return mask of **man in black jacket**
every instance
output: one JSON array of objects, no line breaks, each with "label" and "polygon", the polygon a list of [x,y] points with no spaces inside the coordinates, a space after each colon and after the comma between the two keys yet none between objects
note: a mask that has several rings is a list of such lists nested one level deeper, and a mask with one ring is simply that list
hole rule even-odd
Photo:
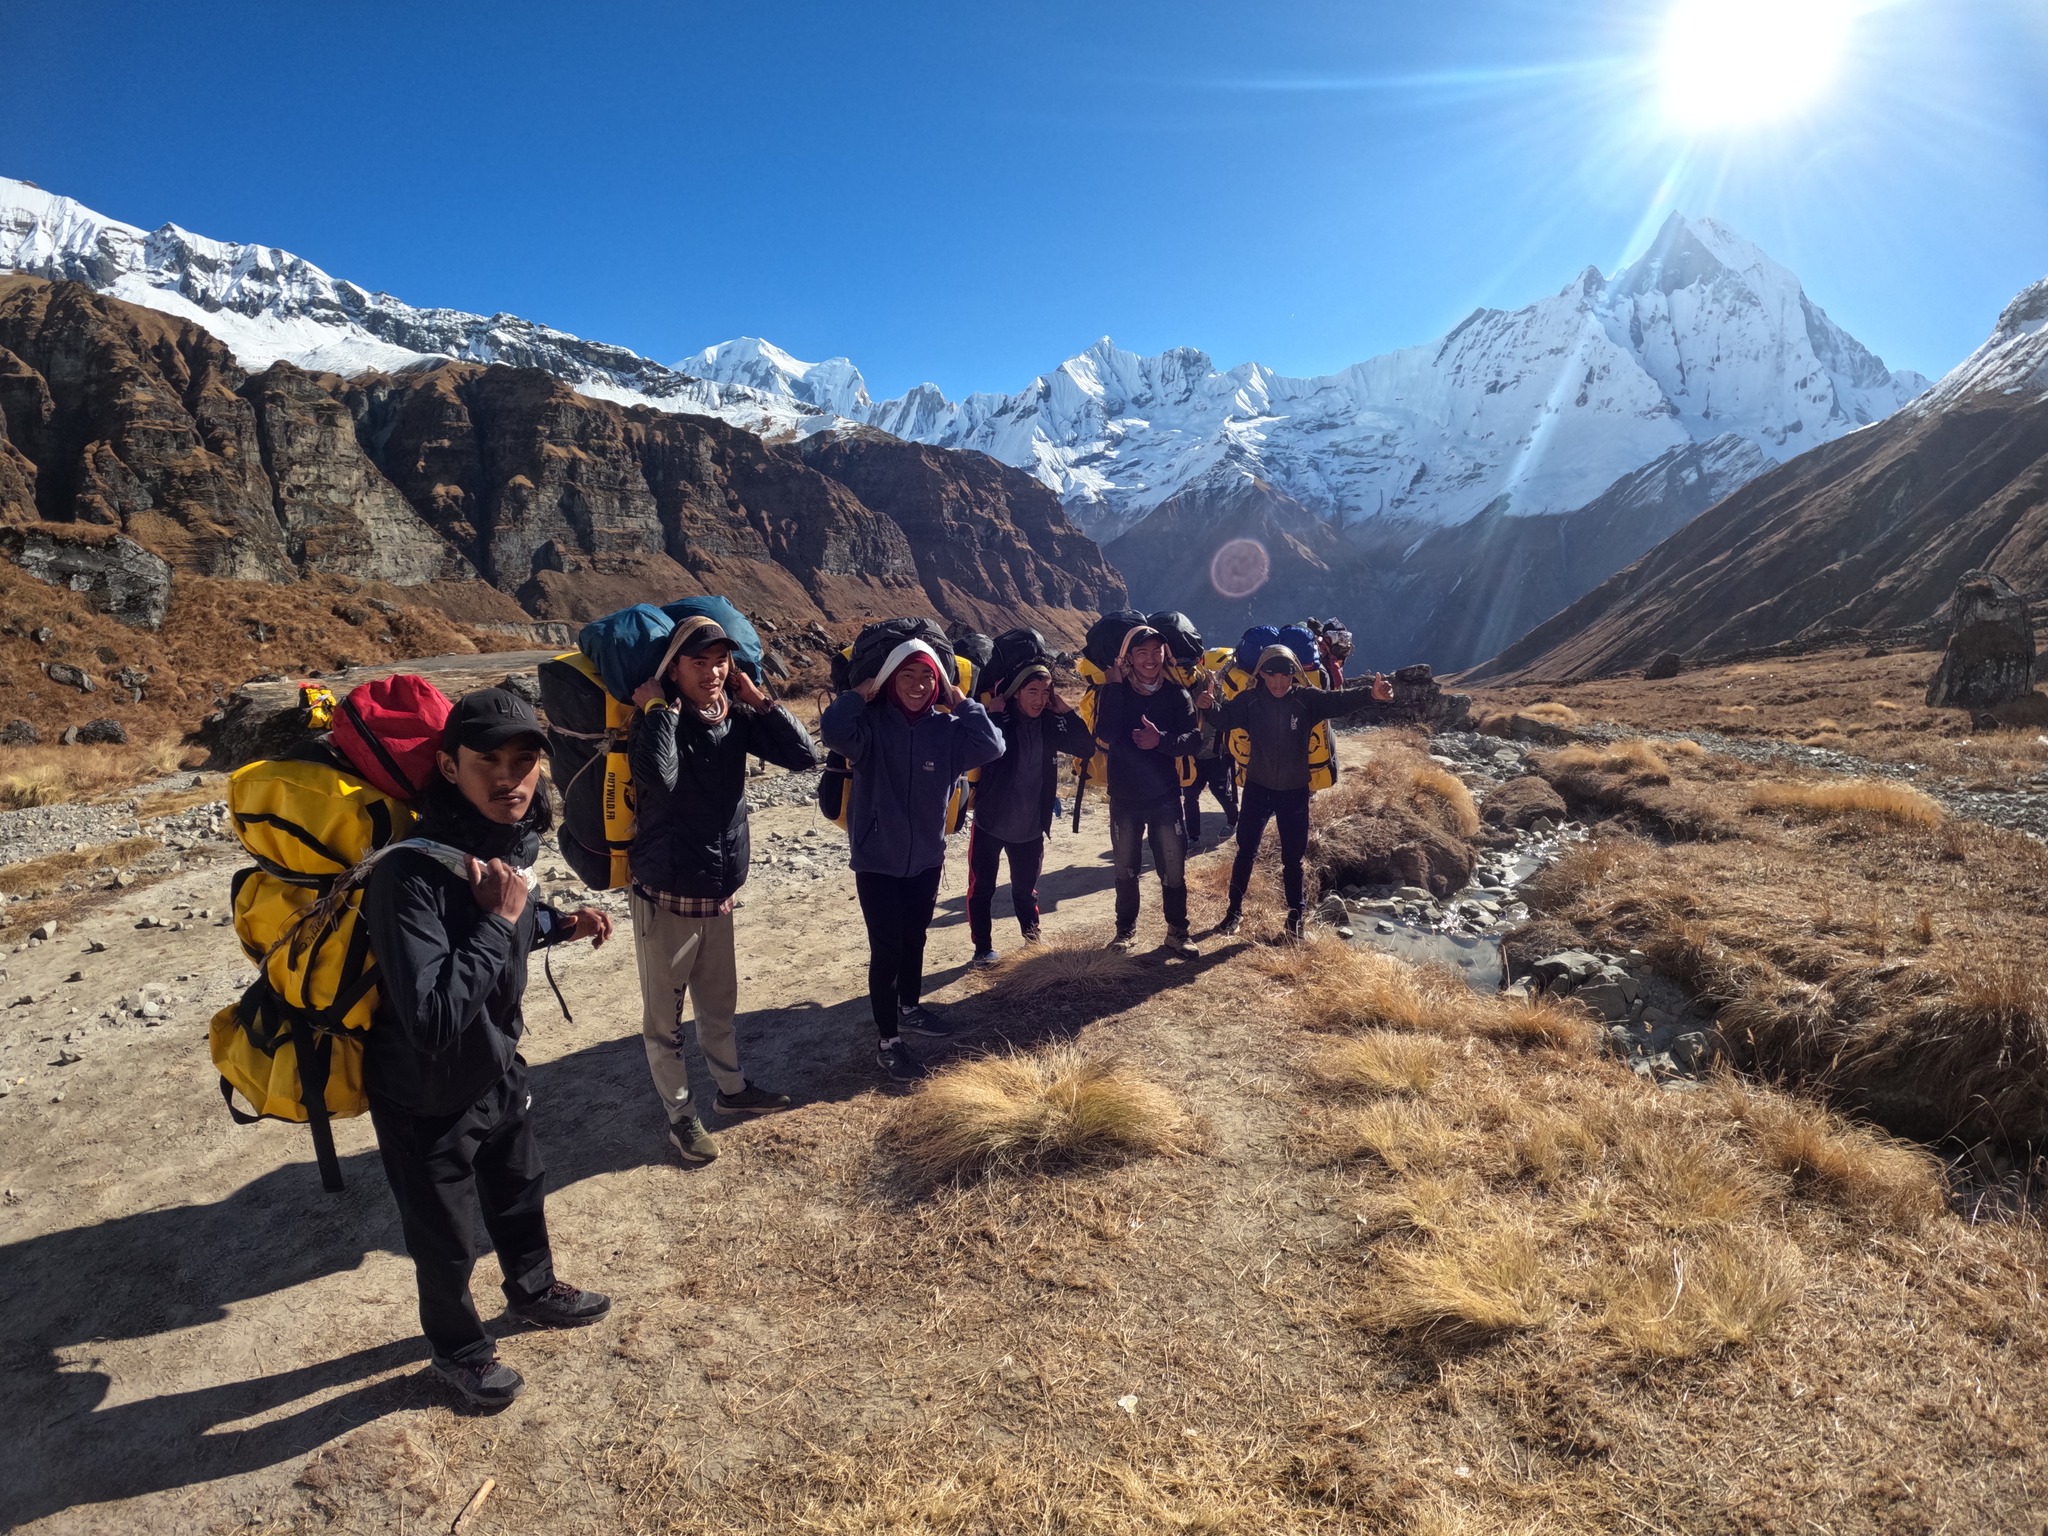
[{"label": "man in black jacket", "polygon": [[989,710],[1005,744],[1004,755],[980,768],[968,848],[969,878],[967,908],[976,966],[993,964],[998,959],[993,944],[993,903],[1002,857],[1008,856],[1013,908],[1026,943],[1038,942],[1040,917],[1036,888],[1058,796],[1057,756],[1061,751],[1084,761],[1095,754],[1094,739],[1075,711],[1053,688],[1050,669],[1040,662],[1021,667]]},{"label": "man in black jacket", "polygon": [[1226,745],[1233,732],[1242,732],[1248,749],[1227,913],[1216,932],[1227,937],[1239,932],[1242,909],[1268,820],[1278,821],[1289,939],[1298,939],[1305,933],[1305,857],[1310,829],[1310,735],[1316,725],[1392,699],[1391,683],[1376,673],[1369,688],[1340,693],[1296,686],[1295,675],[1303,663],[1284,645],[1267,646],[1256,664],[1255,680],[1221,707],[1219,729]]},{"label": "man in black jacket", "polygon": [[643,1037],[651,1074],[670,1122],[670,1141],[685,1164],[702,1165],[717,1157],[716,1143],[693,1110],[682,1027],[685,997],[692,1007],[698,1043],[718,1088],[713,1104],[722,1115],[758,1115],[790,1108],[790,1097],[750,1084],[741,1069],[735,1025],[738,981],[733,914],[735,896],[748,877],[750,861],[749,809],[744,795],[750,754],[795,772],[817,766],[811,739],[787,709],[771,702],[732,660],[734,642],[709,618],[690,617],[676,627],[662,671],[637,691],[629,747],[635,799],[635,833],[629,852],[632,915],[643,1004]]},{"label": "man in black jacket", "polygon": [[1161,885],[1167,949],[1186,956],[1200,953],[1189,933],[1185,877],[1186,835],[1183,817],[1181,759],[1192,760],[1201,746],[1195,700],[1166,674],[1167,646],[1157,630],[1137,625],[1125,636],[1121,654],[1100,691],[1095,735],[1108,752],[1107,781],[1115,879],[1116,932],[1110,947],[1126,951],[1132,946],[1140,903],[1140,873],[1145,843],[1149,840]]},{"label": "man in black jacket", "polygon": [[527,1116],[531,1100],[519,1045],[529,949],[584,938],[601,945],[612,932],[608,915],[589,907],[568,916],[534,900],[531,868],[552,815],[538,785],[545,737],[531,705],[508,690],[486,689],[464,696],[450,716],[422,816],[411,836],[378,858],[361,903],[380,992],[364,1053],[365,1086],[383,1164],[399,1208],[408,1253],[415,1265],[422,1328],[433,1350],[432,1368],[474,1404],[502,1408],[524,1389],[521,1375],[498,1359],[469,1292],[474,1218],[479,1215],[498,1257],[511,1312],[538,1327],[578,1326],[606,1315],[610,1299],[555,1279],[544,1213],[544,1170]]}]

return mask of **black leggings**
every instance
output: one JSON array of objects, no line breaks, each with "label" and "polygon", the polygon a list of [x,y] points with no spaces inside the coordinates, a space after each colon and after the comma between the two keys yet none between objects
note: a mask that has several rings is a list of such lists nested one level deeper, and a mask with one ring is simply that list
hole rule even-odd
[{"label": "black leggings", "polygon": [[1274,791],[1250,782],[1244,786],[1237,828],[1237,848],[1230,883],[1229,905],[1234,910],[1241,905],[1249,885],[1268,819],[1277,820],[1283,864],[1283,883],[1289,911],[1299,911],[1305,907],[1304,859],[1310,830],[1309,808],[1311,791],[1306,787],[1296,790]]},{"label": "black leggings", "polygon": [[1235,827],[1238,811],[1238,796],[1234,763],[1228,756],[1220,755],[1213,758],[1197,758],[1196,763],[1196,782],[1183,790],[1184,816],[1189,842],[1200,841],[1202,827],[1201,796],[1205,787],[1222,809],[1227,829]]},{"label": "black leggings", "polygon": [[868,934],[870,953],[868,978],[871,1009],[880,1036],[886,1040],[898,1036],[898,1010],[916,1005],[920,998],[926,936],[933,917],[943,866],[939,865],[908,878],[865,872],[856,872],[857,895]]},{"label": "black leggings", "polygon": [[1012,904],[1022,933],[1028,937],[1038,934],[1040,922],[1037,885],[1042,868],[1045,846],[1044,837],[1021,843],[1004,842],[985,833],[977,822],[970,830],[968,850],[969,878],[967,905],[971,938],[977,954],[993,949],[993,907],[1003,854],[1008,853]]}]

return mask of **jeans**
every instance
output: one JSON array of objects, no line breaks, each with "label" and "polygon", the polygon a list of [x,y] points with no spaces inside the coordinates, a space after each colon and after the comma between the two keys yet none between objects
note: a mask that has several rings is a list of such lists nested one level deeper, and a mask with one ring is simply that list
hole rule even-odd
[{"label": "jeans", "polygon": [[1187,895],[1185,881],[1186,835],[1181,794],[1177,792],[1155,800],[1132,803],[1111,800],[1110,818],[1115,884],[1116,929],[1125,934],[1134,929],[1140,905],[1140,876],[1144,846],[1149,841],[1162,889],[1162,911],[1170,934],[1184,934],[1187,927]]},{"label": "jeans", "polygon": [[721,1091],[736,1095],[748,1085],[740,1064],[735,1024],[738,990],[733,913],[697,918],[680,916],[634,892],[629,898],[643,1008],[643,1040],[653,1082],[672,1123],[692,1110],[682,1019],[686,995],[693,1015],[696,1036],[707,1066]]},{"label": "jeans", "polygon": [[1291,912],[1305,908],[1304,862],[1310,827],[1309,811],[1311,791],[1306,787],[1296,790],[1269,790],[1253,782],[1244,785],[1237,827],[1237,848],[1230,882],[1229,905],[1233,911],[1240,907],[1247,891],[1269,817],[1277,822],[1283,863],[1283,882],[1287,906]]},{"label": "jeans", "polygon": [[1200,841],[1202,827],[1201,796],[1205,787],[1222,809],[1226,828],[1234,828],[1238,813],[1238,794],[1233,761],[1226,756],[1196,759],[1196,782],[1183,791],[1183,808],[1188,839],[1192,843]]},{"label": "jeans", "polygon": [[856,889],[869,940],[870,958],[868,977],[871,1011],[879,1034],[884,1040],[897,1037],[899,1011],[919,1003],[926,937],[933,917],[943,866],[935,864],[930,870],[904,877],[857,871]]},{"label": "jeans", "polygon": [[399,1209],[406,1249],[415,1266],[422,1329],[437,1357],[458,1362],[492,1359],[496,1347],[483,1328],[468,1287],[476,1255],[472,1248],[472,1215],[479,1215],[499,1259],[507,1301],[516,1306],[539,1298],[555,1280],[544,1213],[544,1169],[527,1115],[530,1100],[524,1064],[516,1063],[500,1082],[469,1108],[455,1115],[423,1116],[372,1102],[370,1111],[384,1168]]},{"label": "jeans", "polygon": [[1008,854],[1012,903],[1020,929],[1027,938],[1036,936],[1041,922],[1036,887],[1043,863],[1046,840],[1042,837],[1026,842],[1006,842],[988,835],[977,823],[970,830],[968,849],[969,878],[967,904],[971,940],[977,954],[993,950],[993,905],[1003,854]]}]

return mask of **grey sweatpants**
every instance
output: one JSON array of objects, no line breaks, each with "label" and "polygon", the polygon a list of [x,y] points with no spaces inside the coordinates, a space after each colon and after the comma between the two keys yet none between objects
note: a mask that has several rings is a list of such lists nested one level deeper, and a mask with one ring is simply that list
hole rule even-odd
[{"label": "grey sweatpants", "polygon": [[692,1111],[682,1021],[686,994],[691,1007],[698,1044],[720,1091],[733,1095],[747,1086],[740,1064],[734,1020],[737,1003],[737,976],[733,914],[704,918],[681,917],[633,893],[630,902],[643,1007],[643,1039],[653,1082],[671,1121]]}]

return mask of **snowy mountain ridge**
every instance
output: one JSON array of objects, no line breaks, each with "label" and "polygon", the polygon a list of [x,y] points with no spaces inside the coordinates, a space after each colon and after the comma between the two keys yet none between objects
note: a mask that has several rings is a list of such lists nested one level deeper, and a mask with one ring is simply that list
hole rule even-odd
[{"label": "snowy mountain ridge", "polygon": [[511,315],[417,308],[343,280],[274,247],[214,241],[171,225],[145,232],[21,181],[0,180],[0,267],[73,280],[205,326],[253,370],[279,359],[344,374],[415,367],[446,359],[539,367],[603,399],[716,416],[768,435],[805,434],[855,423],[942,447],[977,449],[1033,473],[1063,496],[1077,524],[1106,544],[1172,497],[1264,481],[1341,528],[1390,519],[1424,528],[1460,524],[1491,507],[1518,516],[1571,511],[1674,448],[1736,433],[1774,463],[1886,416],[1927,387],[1919,374],[1892,371],[1814,306],[1793,274],[1714,220],[1670,218],[1642,257],[1608,279],[1591,266],[1559,292],[1516,311],[1478,309],[1438,342],[1385,354],[1324,377],[1292,378],[1253,362],[1222,370],[1192,347],[1144,357],[1102,340],[1015,393],[976,393],[954,402],[930,384],[878,403],[849,359],[805,363],[766,341],[741,337],[668,366]]}]

